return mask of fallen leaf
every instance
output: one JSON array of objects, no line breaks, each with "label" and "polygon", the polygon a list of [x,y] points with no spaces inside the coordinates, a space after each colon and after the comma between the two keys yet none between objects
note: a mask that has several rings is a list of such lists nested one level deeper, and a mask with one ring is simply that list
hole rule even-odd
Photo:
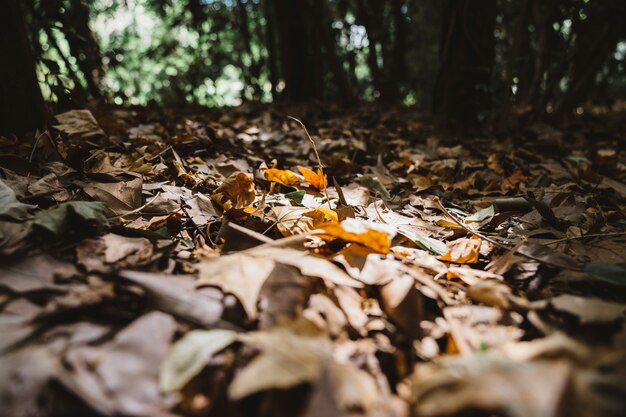
[{"label": "fallen leaf", "polygon": [[0,179],[0,219],[6,219],[19,222],[32,218],[31,212],[35,210],[36,206],[25,204],[17,200],[15,192]]},{"label": "fallen leaf", "polygon": [[523,363],[492,356],[450,356],[440,361],[418,365],[412,377],[413,387],[411,401],[415,415],[426,417],[447,417],[469,415],[480,410],[488,413],[497,411],[511,417],[526,417],[530,416],[557,417],[561,415],[559,411],[560,405],[564,400],[571,380],[571,365],[563,361],[537,362]]},{"label": "fallen leaf", "polygon": [[303,176],[305,181],[312,185],[314,187],[319,190],[323,190],[327,188],[328,184],[327,176],[326,176],[319,167],[316,172],[304,167],[298,166],[298,170],[300,171]]},{"label": "fallen leaf", "polygon": [[55,117],[57,124],[52,127],[72,138],[77,138],[87,140],[93,140],[105,136],[105,134],[92,114],[89,110],[84,109],[82,110],[72,110],[64,113],[58,114]]},{"label": "fallen leaf", "polygon": [[177,276],[170,276],[162,274],[125,270],[116,272],[119,276],[143,288],[150,295],[151,303],[154,308],[171,314],[201,326],[232,328],[228,323],[221,320],[224,309],[222,297],[209,296],[203,292],[196,290],[196,281],[193,277],[181,275]]},{"label": "fallen leaf", "polygon": [[318,234],[322,239],[329,240],[339,239],[351,243],[356,243],[371,249],[377,252],[385,254],[389,252],[390,248],[390,241],[389,237],[386,233],[370,228],[365,223],[359,222],[354,219],[347,219],[340,223],[333,222],[324,224],[319,227],[320,233]]},{"label": "fallen leaf", "polygon": [[240,335],[240,340],[245,344],[255,347],[262,352],[236,374],[228,389],[229,397],[236,400],[257,392],[272,389],[286,389],[303,383],[316,381],[321,375],[322,370],[330,365],[332,358],[332,347],[328,338],[314,326],[304,319],[297,322],[271,328],[265,331],[254,332]]},{"label": "fallen leaf", "polygon": [[626,268],[622,265],[602,263],[588,263],[583,267],[583,271],[597,280],[620,286],[626,286]]},{"label": "fallen leaf", "polygon": [[123,181],[112,183],[88,183],[83,186],[83,190],[93,199],[105,203],[109,209],[116,215],[123,215],[141,206],[142,202],[142,178],[137,178],[131,181]]},{"label": "fallen leaf", "polygon": [[264,169],[265,176],[268,181],[275,182],[282,185],[288,186],[300,181],[300,178],[296,174],[289,170],[281,170],[276,168]]},{"label": "fallen leaf", "polygon": [[213,355],[233,343],[237,338],[237,333],[229,330],[215,329],[211,330],[194,330],[189,332],[172,346],[169,352],[162,363],[160,369],[160,389],[165,392],[172,392],[181,390],[185,385],[205,367]]},{"label": "fallen leaf", "polygon": [[442,256],[439,259],[443,261],[449,261],[455,263],[474,263],[478,262],[482,240],[476,237],[469,238],[461,238],[451,242],[448,246],[448,251]]},{"label": "fallen leaf", "polygon": [[482,280],[471,285],[467,290],[467,294],[473,301],[485,304],[489,306],[507,309],[510,307],[510,303],[509,299],[512,294],[510,287],[501,282],[493,280]]},{"label": "fallen leaf", "polygon": [[622,304],[613,302],[606,301],[596,298],[583,297],[566,294],[561,295],[550,299],[550,304],[558,310],[574,315],[579,318],[582,324],[605,322],[613,321],[624,316],[626,312],[626,304]]},{"label": "fallen leaf", "polygon": [[211,197],[214,201],[226,210],[235,209],[241,209],[250,205],[254,200],[256,196],[252,176],[243,172],[237,172],[230,175],[214,192]]},{"label": "fallen leaf", "polygon": [[100,231],[109,224],[106,215],[107,210],[106,205],[100,202],[73,201],[63,203],[44,211],[37,212],[33,221],[33,225],[52,233],[55,237],[60,237],[67,233],[82,234]]},{"label": "fallen leaf", "polygon": [[236,253],[231,255],[223,256],[210,260],[203,261],[196,265],[199,272],[199,277],[196,283],[197,286],[216,286],[226,293],[230,293],[236,296],[241,303],[250,320],[256,319],[258,312],[256,307],[260,291],[265,281],[274,268],[276,262],[271,258],[251,256],[245,253]]},{"label": "fallen leaf", "polygon": [[107,415],[136,415],[167,416],[171,415],[167,410],[174,405],[175,399],[161,394],[158,387],[158,369],[167,352],[176,328],[176,321],[170,316],[160,312],[151,312],[139,318],[124,328],[109,342],[100,346],[85,346],[70,350],[65,356],[64,361],[70,370],[61,375],[61,383],[76,395],[101,413]]}]

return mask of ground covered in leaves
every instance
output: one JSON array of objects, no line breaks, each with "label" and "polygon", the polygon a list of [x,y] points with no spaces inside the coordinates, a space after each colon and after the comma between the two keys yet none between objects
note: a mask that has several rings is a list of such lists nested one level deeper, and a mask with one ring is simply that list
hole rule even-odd
[{"label": "ground covered in leaves", "polygon": [[626,265],[626,163],[624,123],[612,115],[586,116],[562,130],[539,123],[512,133],[494,133],[464,139],[434,134],[428,119],[409,109],[309,107],[294,108],[244,106],[236,109],[181,111],[157,109],[112,109],[71,111],[57,116],[50,131],[24,142],[0,137],[0,415],[5,416],[452,416],[626,416]]}]

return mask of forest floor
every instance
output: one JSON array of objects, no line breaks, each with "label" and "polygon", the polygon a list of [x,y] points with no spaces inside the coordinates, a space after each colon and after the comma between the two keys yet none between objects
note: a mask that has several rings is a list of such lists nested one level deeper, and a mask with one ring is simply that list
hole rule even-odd
[{"label": "forest floor", "polygon": [[436,135],[428,118],[411,109],[316,107],[243,106],[216,110],[112,109],[73,111],[58,115],[51,130],[28,143],[0,137],[0,416],[63,416],[409,416],[626,416],[626,163],[624,118],[614,114],[583,117],[562,129],[539,123],[510,132],[461,139]]}]

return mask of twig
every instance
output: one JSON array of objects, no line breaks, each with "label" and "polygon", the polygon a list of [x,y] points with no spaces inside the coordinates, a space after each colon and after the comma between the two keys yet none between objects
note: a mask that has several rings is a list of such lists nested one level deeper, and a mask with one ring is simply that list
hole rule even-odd
[{"label": "twig", "polygon": [[603,233],[591,234],[579,236],[569,237],[558,239],[544,243],[547,245],[555,244],[572,240],[576,240],[590,238],[605,237],[626,236],[626,232],[613,232],[611,233]]},{"label": "twig", "polygon": [[505,249],[510,249],[510,247],[489,237],[484,235],[479,232],[473,230],[468,227],[445,208],[438,197],[435,197],[434,201],[438,208],[448,217],[455,223],[469,233],[495,245],[496,246]]},{"label": "twig", "polygon": [[181,197],[180,201],[180,205],[181,209],[190,222],[194,227],[200,236],[204,239],[205,243],[209,243],[213,244],[213,243],[209,238],[204,231],[202,231],[200,227],[195,223],[185,207],[185,203],[183,199]]},{"label": "twig", "polygon": [[145,159],[147,162],[151,162],[157,158],[163,155],[167,152],[172,149],[172,146],[169,146],[157,154],[149,158]]},{"label": "twig", "polygon": [[32,163],[33,158],[38,145],[40,140],[42,136],[47,135],[48,135],[49,138],[50,136],[48,131],[45,131],[40,134],[37,137],[33,145],[33,147],[30,153],[28,161],[30,163]]},{"label": "twig", "polygon": [[[300,124],[313,148],[319,167],[320,172],[323,180],[324,177],[323,166],[315,143],[309,134],[307,129],[305,125],[298,119],[289,115],[288,118],[293,120]],[[332,210],[332,208],[326,186],[323,191],[324,191],[330,209]]]}]

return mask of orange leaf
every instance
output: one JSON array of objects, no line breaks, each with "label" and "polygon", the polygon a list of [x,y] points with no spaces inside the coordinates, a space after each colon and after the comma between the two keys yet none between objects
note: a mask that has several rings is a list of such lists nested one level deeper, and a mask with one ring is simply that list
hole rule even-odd
[{"label": "orange leaf", "polygon": [[322,239],[327,240],[339,239],[347,242],[360,244],[376,252],[385,254],[389,252],[390,248],[390,243],[388,235],[382,231],[373,230],[363,226],[361,230],[349,231],[344,228],[342,224],[335,222],[331,222],[320,225],[319,230],[323,232],[319,235]]},{"label": "orange leaf", "polygon": [[302,215],[311,218],[315,220],[315,226],[316,226],[325,222],[338,222],[338,217],[337,213],[333,210],[324,207],[320,207],[305,213]]},{"label": "orange leaf", "polygon": [[474,263],[478,262],[482,240],[474,236],[471,238],[464,238],[458,239],[451,243],[448,248],[448,252],[439,258],[440,260],[453,262],[454,263]]},{"label": "orange leaf", "polygon": [[323,190],[327,188],[328,182],[326,175],[322,173],[322,169],[318,168],[316,173],[309,169],[304,167],[298,166],[298,170],[301,172],[304,177],[304,180],[310,184],[315,188],[319,190]]},{"label": "orange leaf", "polygon": [[296,182],[300,181],[300,179],[296,174],[289,170],[282,170],[274,168],[269,169],[265,169],[264,172],[267,180],[278,183],[282,185],[288,186]]}]

